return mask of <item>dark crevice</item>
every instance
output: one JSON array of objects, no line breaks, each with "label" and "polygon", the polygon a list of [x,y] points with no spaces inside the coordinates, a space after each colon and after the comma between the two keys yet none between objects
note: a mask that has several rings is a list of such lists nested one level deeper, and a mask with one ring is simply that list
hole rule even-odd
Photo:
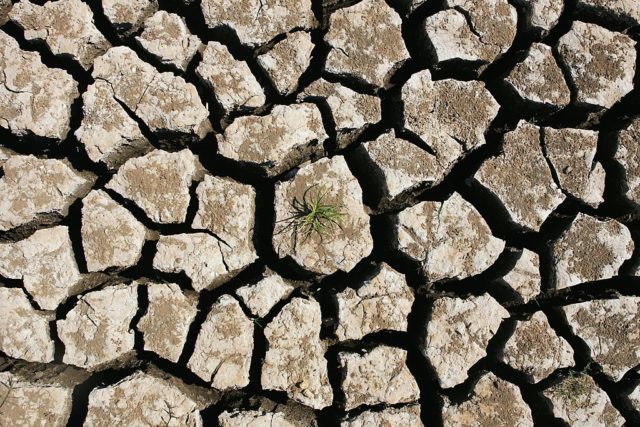
[{"label": "dark crevice", "polygon": [[26,239],[38,230],[58,225],[65,220],[64,216],[58,213],[39,214],[34,220],[6,231],[0,231],[0,243],[12,243]]},{"label": "dark crevice", "polygon": [[546,143],[546,132],[547,128],[541,127],[539,128],[540,142],[540,146],[544,158],[550,172],[555,185],[561,191],[565,198],[570,199],[572,203],[579,207],[580,211],[584,213],[587,213],[593,216],[597,215],[596,209],[572,194],[561,185],[561,182],[556,166],[549,155]]},{"label": "dark crevice", "polygon": [[[606,392],[613,405],[627,421],[628,425],[635,425],[638,421],[640,415],[631,405],[626,396],[633,381],[623,379],[620,383],[616,383],[602,372],[602,368],[598,364],[594,362],[590,354],[590,348],[579,336],[575,335],[564,314],[559,308],[551,308],[548,314],[549,322],[559,335],[569,342],[574,351],[575,365],[576,369],[590,375],[599,387]],[[631,373],[627,378],[632,377]]]},{"label": "dark crevice", "polygon": [[133,280],[142,280],[146,279],[161,282],[167,281],[178,284],[183,289],[191,289],[190,279],[183,273],[172,274],[159,272],[153,268],[153,259],[156,253],[157,240],[146,240],[142,248],[140,257],[135,265],[121,270],[118,274],[123,277]]},{"label": "dark crevice", "polygon": [[[408,319],[407,333],[409,337],[408,344],[407,366],[415,378],[420,389],[420,396],[421,418],[425,426],[443,426],[441,411],[443,400],[438,391],[440,387],[436,372],[423,353],[426,342],[426,325],[431,316],[432,305],[428,301],[427,296],[417,295]],[[407,274],[407,281],[414,286],[419,286],[422,281],[418,274]]]},{"label": "dark crevice", "polygon": [[513,268],[518,260],[517,253],[508,248],[506,248],[492,265],[480,274],[470,277],[462,279],[442,281],[431,284],[432,289],[437,292],[459,294],[480,295],[487,293],[499,302],[505,304],[517,299],[517,295],[510,286],[499,280]]},{"label": "dark crevice", "polygon": [[544,42],[552,47],[552,54],[562,73],[565,81],[570,90],[570,104],[556,113],[551,115],[540,124],[546,126],[559,128],[566,127],[591,128],[598,126],[604,112],[602,108],[595,106],[584,104],[577,101],[578,90],[572,76],[568,65],[559,51],[558,46],[558,42],[560,38],[569,32],[574,21],[575,11],[577,0],[569,0],[565,2],[565,7],[557,25],[553,29],[545,38]]},{"label": "dark crevice", "polygon": [[526,382],[524,374],[497,360],[491,360],[491,366],[492,372],[500,378],[518,386],[523,399],[530,409],[532,414],[534,425],[557,426],[559,427],[565,424],[561,422],[554,417],[551,403],[541,394],[537,387],[533,386]]},{"label": "dark crevice", "polygon": [[253,338],[254,342],[254,346],[249,373],[249,377],[250,381],[248,386],[246,388],[247,392],[258,392],[262,389],[261,384],[261,368],[265,358],[268,345],[264,332],[264,327],[266,326],[266,322],[264,322],[260,319],[253,319],[254,323],[254,333]]},{"label": "dark crevice", "polygon": [[507,51],[501,55],[484,69],[479,79],[489,84],[491,82],[496,82],[508,75],[516,64],[522,60],[521,52],[527,51],[535,40],[535,35],[531,33],[526,10],[518,4],[514,4],[517,14],[517,29],[515,37],[511,45]]},{"label": "dark crevice", "polygon": [[389,193],[382,170],[371,160],[361,144],[356,150],[346,157],[349,166],[352,172],[360,184],[363,192],[363,204],[374,210],[381,202],[384,198],[388,197]]},{"label": "dark crevice", "polygon": [[543,42],[551,46],[555,46],[560,38],[569,31],[574,20],[575,11],[578,1],[579,0],[564,0],[564,7],[556,25],[543,37]]},{"label": "dark crevice", "polygon": [[88,407],[89,395],[91,391],[97,388],[101,388],[115,384],[138,370],[134,367],[124,369],[108,369],[95,373],[85,381],[75,386],[72,395],[72,409],[69,419],[67,423],[67,427],[74,427],[83,425],[85,419],[88,411]]},{"label": "dark crevice", "polygon": [[134,348],[138,354],[145,352],[144,345],[144,337],[142,332],[138,328],[140,321],[147,313],[149,309],[149,298],[148,287],[142,283],[137,286],[137,312],[130,322],[129,329],[134,332]]},{"label": "dark crevice", "polygon": [[333,115],[333,113],[326,99],[321,97],[306,96],[301,101],[306,102],[313,103],[320,113],[322,120],[324,129],[328,137],[327,137],[323,143],[323,147],[326,154],[334,154],[338,149],[338,134],[337,129]]},{"label": "dark crevice", "polygon": [[325,354],[325,358],[327,361],[327,366],[329,381],[333,391],[333,403],[331,407],[324,410],[325,413],[329,412],[334,416],[340,413],[345,413],[346,399],[345,395],[342,389],[342,383],[345,377],[345,371],[341,368],[338,355],[340,350],[338,346],[331,346]]},{"label": "dark crevice", "polygon": [[321,76],[325,80],[332,83],[338,83],[360,94],[375,96],[380,89],[376,86],[363,80],[363,79],[353,75],[344,73],[338,74],[323,70]]},{"label": "dark crevice", "polygon": [[121,35],[116,30],[104,13],[101,0],[86,0],[85,3],[87,3],[92,11],[94,24],[99,31],[109,42],[113,46],[123,45]]},{"label": "dark crevice", "polygon": [[88,272],[86,260],[82,242],[82,237],[81,233],[82,225],[82,199],[78,199],[69,207],[68,216],[62,221],[61,225],[67,226],[72,247],[76,262],[80,273],[86,273]]},{"label": "dark crevice", "polygon": [[[100,189],[108,194],[114,201],[128,209],[131,214],[141,223],[147,228],[158,232],[162,235],[168,235],[193,232],[190,226],[187,222],[179,223],[157,223],[151,220],[144,210],[133,201],[124,197],[114,190],[104,187]],[[193,208],[188,208],[186,212],[193,212]]]},{"label": "dark crevice", "polygon": [[640,296],[638,289],[640,281],[637,277],[629,277],[617,276],[612,278],[592,282],[588,282],[563,289],[558,290],[550,289],[546,291],[533,300],[525,304],[517,304],[509,303],[509,309],[513,312],[533,312],[539,310],[602,298],[616,298],[621,295],[636,296]]},{"label": "dark crevice", "polygon": [[[137,125],[144,138],[157,148],[167,149],[172,147],[163,146],[156,136],[151,130],[145,122],[125,103],[113,95],[113,98],[123,110]],[[106,83],[110,84],[109,82]]]},{"label": "dark crevice", "polygon": [[618,14],[612,11],[613,7],[607,8],[606,3],[602,6],[590,5],[584,2],[577,2],[574,14],[574,19],[585,22],[592,23],[602,26],[612,31],[622,32],[633,31],[633,27],[638,27],[638,21],[629,15],[622,14]]},{"label": "dark crevice", "polygon": [[601,368],[598,365],[594,364],[590,366],[589,373],[600,388],[606,392],[612,404],[620,413],[626,421],[626,425],[638,425],[640,422],[640,414],[636,408],[635,409],[619,385],[611,380],[608,376],[603,373]]},{"label": "dark crevice", "polygon": [[[80,66],[81,65],[68,55],[54,55],[49,49],[44,41],[35,40],[31,41],[26,40],[24,36],[24,31],[15,23],[10,21],[2,26],[2,30],[14,39],[22,50],[36,52],[38,53],[43,64],[50,68],[54,68],[61,69],[68,73],[79,84],[80,89],[84,88],[91,83],[92,79],[89,73]],[[80,90],[80,94],[84,91]]]},{"label": "dark crevice", "polygon": [[177,365],[186,366],[186,364],[193,354],[195,347],[196,340],[201,328],[207,317],[211,308],[220,297],[224,294],[232,294],[239,288],[247,284],[256,283],[262,276],[264,266],[258,263],[254,263],[225,283],[213,289],[205,289],[200,291],[197,308],[197,314],[190,326],[185,345]]},{"label": "dark crevice", "polygon": [[[469,398],[473,392],[473,390],[480,378],[496,364],[497,355],[499,355],[508,339],[511,337],[515,328],[515,320],[511,318],[502,321],[498,329],[489,341],[486,350],[487,355],[480,359],[468,369],[465,381],[453,387],[442,390],[442,393],[449,398],[451,402],[460,403]],[[513,378],[508,381],[513,383]],[[505,371],[501,373],[505,376]]]}]

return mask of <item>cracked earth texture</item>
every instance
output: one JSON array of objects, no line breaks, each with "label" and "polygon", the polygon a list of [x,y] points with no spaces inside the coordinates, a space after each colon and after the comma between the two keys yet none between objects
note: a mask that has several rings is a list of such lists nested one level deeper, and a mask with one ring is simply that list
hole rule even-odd
[{"label": "cracked earth texture", "polygon": [[[395,426],[640,426],[640,0],[0,0],[0,419],[1,426]],[[319,196],[343,215],[325,233],[306,233],[295,219],[302,200]]]}]

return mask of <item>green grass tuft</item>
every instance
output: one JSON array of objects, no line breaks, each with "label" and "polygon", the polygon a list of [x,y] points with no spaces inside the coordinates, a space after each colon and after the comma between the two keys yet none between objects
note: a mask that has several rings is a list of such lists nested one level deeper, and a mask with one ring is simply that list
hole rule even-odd
[{"label": "green grass tuft", "polygon": [[321,239],[337,228],[341,228],[341,221],[347,215],[341,209],[339,205],[330,204],[325,201],[328,191],[328,189],[314,185],[305,190],[301,200],[295,199],[292,204],[294,215],[284,220],[289,223],[284,229],[293,228],[295,234],[299,234],[305,239],[315,234],[317,234]]}]

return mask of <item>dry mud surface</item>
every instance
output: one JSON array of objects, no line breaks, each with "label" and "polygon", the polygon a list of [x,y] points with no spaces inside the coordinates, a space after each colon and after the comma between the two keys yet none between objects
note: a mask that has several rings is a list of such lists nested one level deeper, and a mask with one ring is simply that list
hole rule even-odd
[{"label": "dry mud surface", "polygon": [[[640,426],[640,0],[86,0],[0,0],[0,399],[0,425],[77,426],[469,426]],[[310,231],[301,220],[309,200],[319,199],[337,209],[336,223],[322,233]]]}]

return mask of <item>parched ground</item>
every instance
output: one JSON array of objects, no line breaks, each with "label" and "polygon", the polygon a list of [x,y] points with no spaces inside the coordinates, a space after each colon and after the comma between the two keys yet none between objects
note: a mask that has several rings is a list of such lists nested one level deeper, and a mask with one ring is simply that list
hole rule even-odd
[{"label": "parched ground", "polygon": [[[20,0],[0,0],[0,417],[1,426],[367,426],[640,426],[640,0],[181,0]],[[329,212],[315,228],[305,221],[316,202]]]}]

